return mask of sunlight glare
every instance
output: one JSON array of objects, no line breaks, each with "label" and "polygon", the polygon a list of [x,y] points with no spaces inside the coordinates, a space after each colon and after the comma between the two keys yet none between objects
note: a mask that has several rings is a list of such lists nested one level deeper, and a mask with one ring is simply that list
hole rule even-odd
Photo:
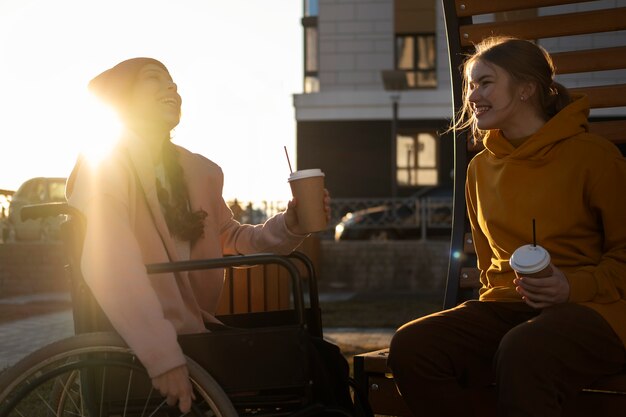
[{"label": "sunlight glare", "polygon": [[120,136],[122,129],[122,124],[116,112],[110,107],[91,94],[89,94],[85,104],[84,111],[77,122],[77,132],[82,139],[80,148],[82,154],[91,165],[97,165],[109,154],[116,144]]}]

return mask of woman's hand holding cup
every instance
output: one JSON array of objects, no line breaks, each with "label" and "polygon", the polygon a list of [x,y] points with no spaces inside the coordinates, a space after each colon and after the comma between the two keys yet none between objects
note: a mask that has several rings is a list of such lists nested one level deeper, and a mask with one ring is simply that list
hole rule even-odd
[{"label": "woman's hand holding cup", "polygon": [[288,180],[292,191],[293,199],[289,202],[285,219],[288,229],[293,233],[303,235],[325,230],[330,219],[330,199],[328,190],[324,188],[324,173],[319,169],[308,169],[292,172]]},{"label": "woman's hand holding cup", "polygon": [[[287,209],[285,213],[285,223],[290,232],[297,234],[304,235],[311,232],[299,221],[297,208],[297,198],[294,197],[293,199],[289,201]],[[330,205],[331,199],[328,189],[323,188],[323,208],[325,215],[326,223],[330,222],[331,214],[331,209]]]},{"label": "woman's hand holding cup", "polygon": [[549,254],[543,247],[536,245],[526,245],[517,249],[511,257],[510,262],[511,267],[515,271],[516,277],[513,282],[516,287],[516,291],[521,295],[523,300],[531,307],[539,309],[568,301],[570,289],[569,282],[562,271],[553,265]]}]

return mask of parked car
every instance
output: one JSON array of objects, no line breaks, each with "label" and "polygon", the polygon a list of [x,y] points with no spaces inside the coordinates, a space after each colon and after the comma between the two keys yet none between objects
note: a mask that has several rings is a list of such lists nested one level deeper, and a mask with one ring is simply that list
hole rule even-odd
[{"label": "parked car", "polygon": [[28,180],[21,185],[13,195],[9,207],[7,221],[7,227],[5,231],[5,241],[33,241],[37,240],[44,241],[54,240],[58,239],[60,226],[63,217],[60,217],[22,221],[20,215],[20,209],[26,205],[53,202],[66,202],[65,193],[66,178],[54,177],[55,178],[41,177],[37,177]]},{"label": "parked car", "polygon": [[423,236],[422,229],[424,229],[426,235],[430,237],[448,237],[451,228],[452,208],[451,192],[444,190],[437,192],[417,195],[402,199],[390,199],[388,203],[364,209],[346,213],[341,220],[335,227],[335,240],[382,240],[419,239]]}]

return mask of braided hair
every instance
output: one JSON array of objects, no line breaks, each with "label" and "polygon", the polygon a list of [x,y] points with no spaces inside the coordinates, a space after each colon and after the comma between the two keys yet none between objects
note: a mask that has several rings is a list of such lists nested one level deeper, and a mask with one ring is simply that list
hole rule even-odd
[{"label": "braided hair", "polygon": [[165,140],[163,144],[162,154],[164,167],[167,179],[170,185],[171,195],[165,188],[158,179],[156,180],[157,194],[160,203],[163,208],[165,219],[171,234],[183,240],[194,241],[203,236],[204,230],[204,221],[208,214],[202,209],[192,212],[190,208],[187,187],[185,182],[184,173],[178,159],[178,151],[176,147],[170,140]]}]

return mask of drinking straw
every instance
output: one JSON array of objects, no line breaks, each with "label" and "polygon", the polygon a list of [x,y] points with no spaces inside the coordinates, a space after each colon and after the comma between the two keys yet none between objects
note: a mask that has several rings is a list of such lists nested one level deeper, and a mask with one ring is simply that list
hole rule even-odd
[{"label": "drinking straw", "polygon": [[533,243],[533,247],[536,247],[536,231],[535,220],[533,217],[532,222],[532,233]]},{"label": "drinking straw", "polygon": [[290,173],[294,173],[293,172],[290,161],[288,153],[286,146],[284,146],[284,149],[288,164],[289,165]]}]

